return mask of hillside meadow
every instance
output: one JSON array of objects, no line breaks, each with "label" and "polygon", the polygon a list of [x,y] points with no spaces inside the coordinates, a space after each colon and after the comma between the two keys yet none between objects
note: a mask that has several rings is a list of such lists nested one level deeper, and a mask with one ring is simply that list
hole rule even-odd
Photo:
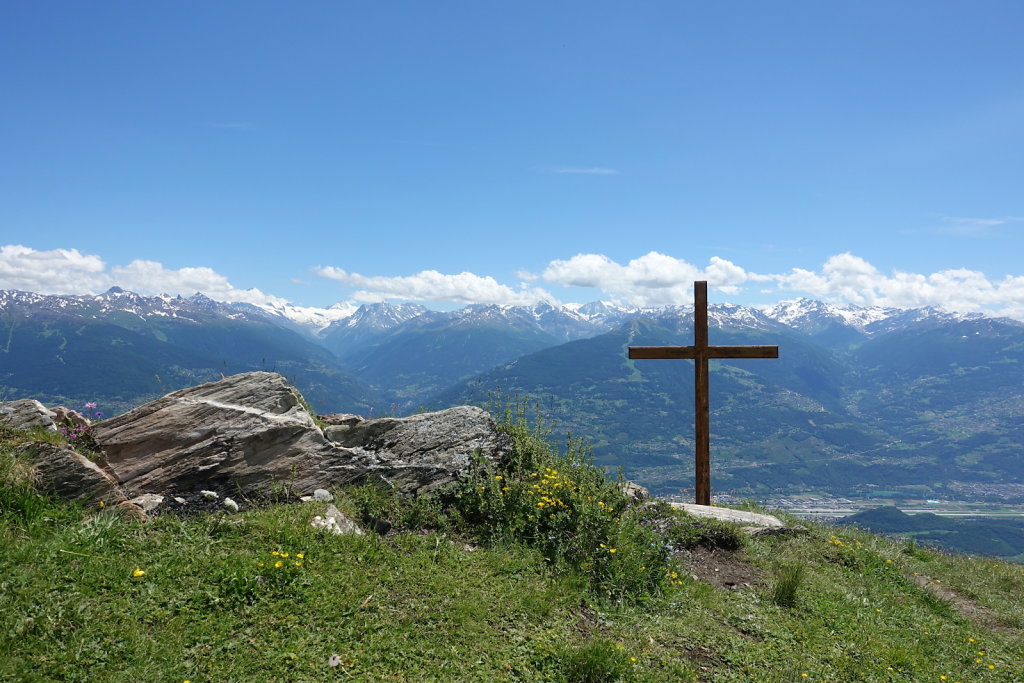
[{"label": "hillside meadow", "polygon": [[751,536],[732,525],[687,517],[661,504],[631,505],[614,480],[592,465],[586,446],[574,439],[557,449],[519,415],[506,412],[504,426],[516,441],[515,457],[497,469],[480,464],[462,484],[433,499],[401,500],[372,485],[334,490],[338,507],[356,519],[392,526],[385,535],[333,536],[309,525],[324,503],[296,503],[285,482],[275,499],[242,501],[242,512],[208,511],[185,516],[165,514],[146,522],[43,497],[32,486],[31,467],[16,451],[26,441],[59,437],[10,431],[0,434],[0,586],[0,679],[23,681],[395,681],[1021,681],[1024,668],[1024,567],[984,558],[944,553],[860,531],[786,520],[808,528],[777,536]]}]

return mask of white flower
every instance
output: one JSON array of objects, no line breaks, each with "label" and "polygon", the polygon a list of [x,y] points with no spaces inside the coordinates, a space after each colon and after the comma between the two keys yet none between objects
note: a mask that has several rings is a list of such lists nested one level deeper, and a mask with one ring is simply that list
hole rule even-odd
[{"label": "white flower", "polygon": [[215,500],[218,498],[218,494],[216,492],[208,490],[201,490],[200,493],[202,497],[208,500]]},{"label": "white flower", "polygon": [[324,518],[320,516],[315,516],[311,522],[311,526],[316,529],[323,530],[338,535],[342,535],[343,533],[336,519],[332,517]]},{"label": "white flower", "polygon": [[239,506],[233,499],[229,498],[225,498],[222,503],[225,508],[232,512],[238,512]]}]

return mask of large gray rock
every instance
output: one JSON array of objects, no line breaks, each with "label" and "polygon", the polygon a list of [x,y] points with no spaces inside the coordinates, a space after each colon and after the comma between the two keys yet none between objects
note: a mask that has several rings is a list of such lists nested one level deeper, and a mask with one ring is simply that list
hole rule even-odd
[{"label": "large gray rock", "polygon": [[36,487],[41,491],[68,500],[74,500],[89,504],[97,503],[102,501],[108,505],[125,501],[125,496],[120,490],[115,480],[95,463],[73,450],[58,445],[42,442],[33,442],[23,446],[19,452],[29,457],[34,465]]},{"label": "large gray rock", "polygon": [[388,461],[425,464],[444,464],[461,470],[468,466],[473,452],[506,454],[510,447],[506,436],[497,432],[492,418],[482,409],[469,406],[459,406],[437,412],[421,414],[405,418],[389,417],[360,421],[351,425],[327,427],[325,431],[327,438],[343,447],[367,449]]},{"label": "large gray rock", "polygon": [[56,414],[38,401],[33,399],[21,399],[16,401],[0,402],[0,425],[14,429],[27,430],[41,427],[51,432],[59,431],[55,423]]},{"label": "large gray rock", "polygon": [[95,440],[106,455],[106,464],[127,492],[135,493],[214,488],[254,495],[268,494],[281,485],[297,493],[362,481],[384,481],[405,493],[422,494],[458,478],[478,448],[488,458],[499,459],[509,451],[508,442],[484,411],[472,407],[401,419],[363,421],[348,431],[361,433],[363,438],[347,437],[342,445],[329,441],[300,403],[298,394],[279,374],[255,371],[176,392],[91,428]]}]

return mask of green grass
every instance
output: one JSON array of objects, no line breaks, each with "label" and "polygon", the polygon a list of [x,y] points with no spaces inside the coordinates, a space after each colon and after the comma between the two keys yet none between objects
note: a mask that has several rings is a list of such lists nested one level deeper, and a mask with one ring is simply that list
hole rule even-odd
[{"label": "green grass", "polygon": [[[0,450],[0,680],[35,681],[496,681],[942,681],[1019,681],[1024,654],[1024,567],[914,547],[857,530],[812,525],[806,534],[746,539],[731,526],[665,516],[664,508],[640,514],[615,500],[615,484],[595,475],[578,443],[557,455],[511,421],[519,462],[498,470],[484,467],[447,499],[406,503],[371,488],[336,491],[340,509],[389,521],[398,533],[335,538],[309,527],[322,504],[270,504],[234,515],[216,514],[180,519],[166,515],[146,524],[45,499],[31,489],[28,467],[11,454],[24,435],[2,434]],[[666,551],[665,543],[680,548],[715,548],[715,556],[751,564],[762,576],[750,589],[726,590],[692,578],[681,555]],[[564,485],[550,492],[564,503],[539,522],[536,518],[535,474],[551,468]],[[983,611],[980,625],[916,582],[917,574],[942,583]],[[656,549],[650,546],[654,526],[664,533]],[[788,580],[792,585],[792,601],[777,593]],[[491,481],[518,491],[496,494]],[[794,583],[792,567],[803,568]]]}]

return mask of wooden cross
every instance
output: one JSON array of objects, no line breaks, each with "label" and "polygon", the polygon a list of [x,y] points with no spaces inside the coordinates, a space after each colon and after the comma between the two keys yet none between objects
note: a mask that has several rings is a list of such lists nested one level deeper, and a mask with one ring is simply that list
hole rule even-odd
[{"label": "wooden cross", "polygon": [[695,370],[695,475],[696,503],[700,505],[710,505],[710,446],[709,375],[708,360],[728,358],[778,358],[778,346],[708,346],[707,281],[696,281],[694,285],[694,346],[628,347],[629,359],[693,359]]}]

